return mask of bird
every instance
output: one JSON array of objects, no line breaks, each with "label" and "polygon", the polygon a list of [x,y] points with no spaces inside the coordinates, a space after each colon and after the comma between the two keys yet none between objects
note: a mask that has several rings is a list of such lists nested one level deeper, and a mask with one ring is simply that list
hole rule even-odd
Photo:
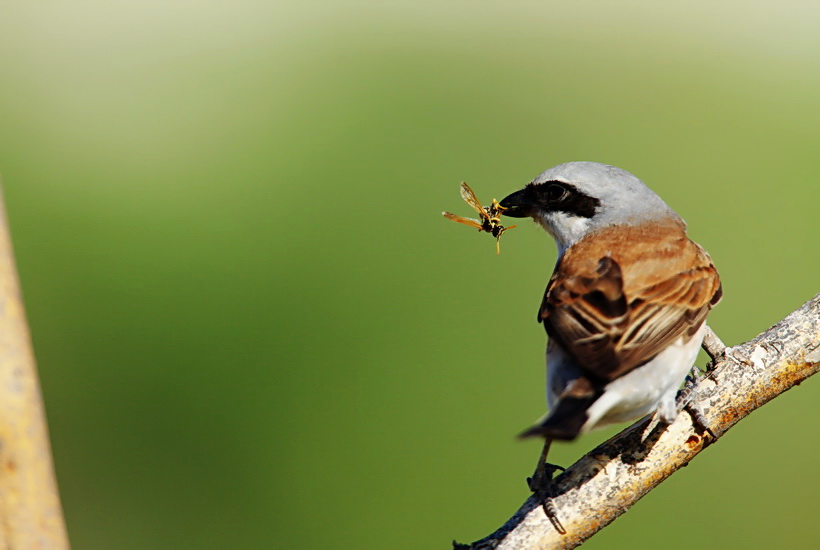
[{"label": "bird", "polygon": [[535,477],[543,477],[547,451],[552,440],[572,440],[582,433],[616,423],[635,420],[655,412],[663,423],[672,423],[680,411],[676,401],[678,391],[693,366],[704,337],[708,312],[723,297],[721,280],[708,252],[687,237],[685,221],[635,175],[614,166],[593,162],[567,162],[544,171],[523,188],[500,201],[502,215],[517,218],[531,218],[551,235],[557,245],[558,257],[536,317],[545,328],[548,339],[546,355],[548,414],[521,437],[542,436],[546,441]]}]

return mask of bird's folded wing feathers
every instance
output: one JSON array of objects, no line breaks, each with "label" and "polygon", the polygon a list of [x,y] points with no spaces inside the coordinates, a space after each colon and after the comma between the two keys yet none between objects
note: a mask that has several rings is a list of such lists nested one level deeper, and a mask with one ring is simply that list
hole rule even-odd
[{"label": "bird's folded wing feathers", "polygon": [[[539,313],[539,320],[543,321],[549,335],[577,360],[578,366],[594,378],[601,380],[612,380],[650,360],[681,336],[691,337],[704,321],[710,308],[720,299],[721,291],[719,276],[708,254],[676,228],[649,234],[645,231],[627,237],[631,238],[630,247],[617,247],[604,235],[577,243],[565,253],[549,283]],[[626,251],[618,255],[611,252],[618,249]]]}]

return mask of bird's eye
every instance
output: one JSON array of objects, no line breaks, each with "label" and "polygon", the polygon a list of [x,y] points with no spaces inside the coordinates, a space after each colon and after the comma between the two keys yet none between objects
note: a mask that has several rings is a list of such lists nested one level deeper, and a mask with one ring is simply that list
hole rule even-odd
[{"label": "bird's eye", "polygon": [[560,184],[553,183],[547,187],[546,192],[547,197],[550,202],[558,202],[566,198],[569,194],[568,190]]}]

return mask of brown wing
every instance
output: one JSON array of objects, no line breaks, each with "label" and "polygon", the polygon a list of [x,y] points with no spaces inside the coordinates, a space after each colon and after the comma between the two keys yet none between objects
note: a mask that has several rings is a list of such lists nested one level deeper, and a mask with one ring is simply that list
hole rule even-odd
[{"label": "brown wing", "polygon": [[621,227],[614,231],[606,230],[581,240],[566,251],[548,285],[539,315],[549,335],[577,360],[579,366],[595,378],[611,380],[650,360],[678,338],[693,335],[704,321],[710,309],[721,297],[721,288],[718,274],[707,253],[686,237],[682,226],[671,224],[637,228]]}]

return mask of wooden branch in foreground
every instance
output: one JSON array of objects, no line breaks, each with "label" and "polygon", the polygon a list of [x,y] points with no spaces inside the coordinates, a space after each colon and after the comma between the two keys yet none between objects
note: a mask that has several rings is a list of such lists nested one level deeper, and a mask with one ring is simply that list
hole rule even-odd
[{"label": "wooden branch in foreground", "polygon": [[69,546],[53,469],[44,411],[36,368],[18,282],[2,197],[0,197],[0,549],[67,550]]},{"label": "wooden branch in foreground", "polygon": [[[567,532],[564,536],[557,532],[534,497],[529,498],[509,521],[491,535],[470,545],[453,544],[458,549],[495,549],[500,550],[543,549],[567,549],[576,547],[613,521],[664,480],[691,460],[712,442],[710,436],[696,429],[689,414],[684,411],[665,429],[653,417],[640,421],[591,451],[555,479],[555,496],[553,500],[560,520]],[[811,300],[767,331],[752,340],[724,351],[715,361],[714,369],[699,384],[694,402],[702,411],[710,429],[718,438],[748,414],[820,370],[820,293]]]}]

